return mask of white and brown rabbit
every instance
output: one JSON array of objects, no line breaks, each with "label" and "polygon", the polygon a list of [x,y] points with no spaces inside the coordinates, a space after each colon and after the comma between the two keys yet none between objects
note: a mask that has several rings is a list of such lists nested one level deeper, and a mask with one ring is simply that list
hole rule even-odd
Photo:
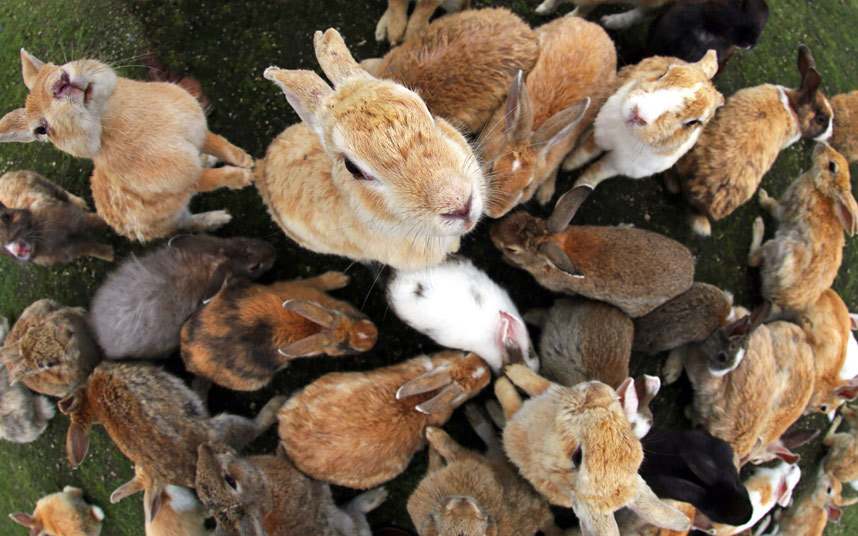
[{"label": "white and brown rabbit", "polygon": [[415,0],[415,7],[410,17],[407,15],[409,0],[387,0],[387,9],[377,23],[375,34],[376,40],[380,42],[388,40],[391,45],[396,45],[403,41],[409,42],[419,35],[429,23],[430,19],[440,5],[448,13],[457,12],[470,7],[471,0]]},{"label": "white and brown rabbit", "polygon": [[554,233],[565,227],[583,202],[602,181],[618,175],[639,179],[664,171],[669,168],[694,145],[706,125],[713,117],[717,108],[724,104],[724,99],[710,81],[717,71],[717,58],[714,50],[710,50],[704,57],[695,63],[688,63],[675,58],[657,56],[646,58],[637,64],[622,68],[617,75],[617,89],[604,104],[595,119],[592,131],[584,136],[578,146],[563,163],[563,170],[576,169],[604,152],[601,157],[589,166],[577,179],[574,186],[558,200],[554,213],[549,221],[549,227]]},{"label": "white and brown rabbit", "polygon": [[858,230],[858,205],[852,194],[848,162],[826,143],[818,143],[813,153],[813,167],[797,178],[778,201],[769,197],[765,190],[760,190],[760,203],[778,220],[778,228],[774,237],[763,243],[764,224],[759,216],[754,223],[753,236],[748,261],[749,266],[759,266],[762,282],[762,295],[783,311],[799,313],[817,301],[824,290],[832,285],[842,262],[842,251],[845,244],[844,231],[852,237]]},{"label": "white and brown rabbit", "polygon": [[428,426],[440,426],[449,420],[454,409],[479,392],[491,379],[490,368],[474,353],[446,351],[430,356],[419,356],[397,364],[366,372],[340,372],[326,374],[292,396],[279,412],[279,432],[281,444],[298,469],[311,477],[339,485],[362,489],[368,489],[392,479],[405,470],[414,453],[425,446],[424,429]]},{"label": "white and brown rabbit", "polygon": [[[185,231],[204,231],[216,229],[232,219],[225,210],[192,215],[187,205],[194,194],[222,187],[241,188],[252,183],[253,158],[223,138],[208,131],[203,110],[195,98],[178,85],[160,82],[142,82],[120,77],[106,64],[94,59],[75,60],[59,66],[41,61],[21,48],[23,80],[29,91],[25,107],[8,112],[0,121],[0,142],[50,141],[59,149],[76,157],[92,159],[95,167],[90,181],[97,212],[117,233],[134,240],[147,241]],[[200,152],[211,154],[232,165],[216,168],[202,169]]]},{"label": "white and brown rabbit", "polygon": [[540,45],[540,54],[535,66],[526,76],[521,72],[512,83],[505,106],[499,106],[484,129],[478,142],[483,158],[490,167],[491,184],[486,214],[493,218],[501,217],[518,204],[527,202],[535,193],[540,204],[546,204],[553,197],[557,173],[562,161],[575,145],[582,132],[591,125],[599,110],[616,87],[616,53],[613,42],[601,27],[577,17],[562,17],[535,29]]},{"label": "white and brown rabbit", "polygon": [[364,314],[348,303],[328,296],[325,291],[343,288],[350,279],[340,272],[328,272],[316,277],[276,283],[265,286],[240,278],[230,279],[211,300],[191,315],[181,329],[181,356],[188,371],[229,389],[247,391],[260,389],[295,358],[325,354],[336,356],[368,351],[376,343],[377,331],[375,325]]},{"label": "white and brown rabbit", "polygon": [[665,177],[668,188],[676,193],[681,190],[693,210],[692,227],[696,233],[706,236],[711,234],[710,220],[719,220],[729,215],[752,196],[781,151],[803,137],[823,141],[831,135],[832,107],[819,89],[821,79],[808,48],[803,45],[798,48],[798,68],[802,81],[796,90],[772,84],[766,84],[743,89],[732,95],[704,129],[698,142]]},{"label": "white and brown rabbit", "polygon": [[274,248],[263,240],[238,237],[222,238],[200,235],[180,235],[172,238],[169,243],[141,257],[131,257],[115,269],[95,293],[90,304],[89,323],[95,337],[108,359],[165,357],[180,343],[180,330],[184,322],[202,303],[211,299],[220,289],[229,274],[255,279],[273,266],[276,255]]},{"label": "white and brown rabbit", "polygon": [[360,494],[341,509],[334,504],[328,484],[310,478],[299,472],[280,447],[275,455],[242,457],[233,449],[222,443],[209,442],[199,445],[196,475],[196,487],[201,499],[218,523],[218,534],[238,536],[292,536],[305,535],[326,536],[372,536],[365,514],[379,506],[387,497],[387,491],[381,487]]},{"label": "white and brown rabbit", "polygon": [[[852,487],[858,489],[858,412],[850,406],[844,405],[841,409],[841,414],[836,416],[829,429],[823,438],[823,444],[830,448],[823,461],[824,472],[832,474],[838,480],[842,482],[849,482]],[[849,431],[836,432],[844,419],[849,425]]]},{"label": "white and brown rabbit", "polygon": [[841,508],[858,503],[858,498],[847,499],[842,497],[842,483],[830,474],[820,470],[815,483],[812,487],[807,488],[803,494],[795,499],[792,504],[778,521],[775,535],[780,536],[822,536],[829,521],[838,522],[842,514]]},{"label": "white and brown rabbit", "polygon": [[40,265],[49,265],[61,262],[68,262],[83,254],[107,261],[114,261],[113,247],[98,242],[86,236],[86,231],[104,229],[106,224],[99,216],[90,212],[85,202],[33,171],[8,171],[0,177],[0,252],[24,263],[31,261]]},{"label": "white and brown rabbit", "polygon": [[333,29],[315,34],[314,43],[319,64],[334,84],[335,90],[313,71],[267,68],[264,75],[278,84],[303,122],[288,128],[269,145],[264,162],[257,166],[256,185],[272,217],[297,244],[320,253],[338,254],[359,261],[378,261],[401,270],[414,270],[437,264],[459,248],[460,236],[472,230],[483,211],[486,184],[482,171],[465,138],[444,119],[432,116],[419,96],[398,83],[373,78],[355,62],[340,35]]},{"label": "white and brown rabbit", "polygon": [[[598,381],[580,383],[574,387],[564,387],[545,380],[521,365],[510,365],[505,369],[506,377],[496,380],[495,389],[506,419],[503,436],[504,450],[525,478],[553,504],[573,508],[585,534],[603,536],[619,534],[613,512],[625,506],[657,526],[678,530],[689,529],[690,521],[684,514],[660,501],[637,473],[644,454],[640,442],[634,434],[618,397],[634,390],[630,377],[617,391]],[[523,403],[512,383],[533,397]]]},{"label": "white and brown rabbit", "polygon": [[50,535],[55,536],[99,536],[105,515],[100,507],[88,504],[84,499],[82,490],[72,486],[65,486],[62,491],[45,496],[38,500],[33,514],[20,513],[8,514],[12,520],[30,529],[30,536]]},{"label": "white and brown rabbit", "polygon": [[850,163],[858,160],[858,89],[847,93],[835,95],[830,101],[834,116],[832,136],[829,141],[833,148],[843,155]]}]

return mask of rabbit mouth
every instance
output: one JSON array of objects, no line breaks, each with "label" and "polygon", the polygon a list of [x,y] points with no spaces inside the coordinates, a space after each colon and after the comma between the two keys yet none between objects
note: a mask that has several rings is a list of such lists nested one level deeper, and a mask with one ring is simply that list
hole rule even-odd
[{"label": "rabbit mouth", "polygon": [[24,261],[29,260],[32,255],[32,246],[29,244],[21,240],[17,240],[17,241],[9,243],[4,246],[6,250],[12,254],[17,260]]}]

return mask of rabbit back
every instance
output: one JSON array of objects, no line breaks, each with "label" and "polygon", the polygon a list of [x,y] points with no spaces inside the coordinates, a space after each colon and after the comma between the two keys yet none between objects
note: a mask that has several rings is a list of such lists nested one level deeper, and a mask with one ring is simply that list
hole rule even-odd
[{"label": "rabbit back", "polygon": [[858,89],[848,93],[836,95],[829,100],[833,111],[833,132],[830,142],[831,146],[850,162],[858,161]]},{"label": "rabbit back", "polygon": [[9,375],[5,367],[0,367],[0,439],[18,443],[27,443],[35,440],[46,428],[49,420],[54,416],[55,412],[53,405],[45,397],[34,395],[19,383],[10,386]]}]

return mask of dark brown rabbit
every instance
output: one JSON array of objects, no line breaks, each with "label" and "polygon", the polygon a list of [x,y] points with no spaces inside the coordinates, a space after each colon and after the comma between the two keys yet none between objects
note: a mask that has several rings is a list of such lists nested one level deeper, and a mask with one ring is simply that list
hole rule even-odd
[{"label": "dark brown rabbit", "polygon": [[324,292],[344,287],[348,282],[348,276],[338,272],[328,272],[320,276],[263,286],[239,278],[228,281],[215,297],[191,316],[181,330],[181,356],[188,370],[217,384],[235,390],[256,390],[267,384],[276,372],[286,367],[294,358],[324,354],[336,356],[366,351],[373,347],[378,331],[368,318],[350,304],[330,297]]},{"label": "dark brown rabbit", "polygon": [[9,171],[0,177],[0,252],[21,262],[33,262],[42,266],[71,261],[82,254],[108,261],[113,261],[114,253],[111,246],[99,243],[85,235],[86,231],[104,229],[108,226],[99,216],[90,212],[85,202],[37,173],[30,171]]}]

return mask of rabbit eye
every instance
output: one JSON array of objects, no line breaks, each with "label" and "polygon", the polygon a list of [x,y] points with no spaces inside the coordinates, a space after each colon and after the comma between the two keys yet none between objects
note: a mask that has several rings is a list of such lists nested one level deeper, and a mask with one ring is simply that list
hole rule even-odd
[{"label": "rabbit eye", "polygon": [[828,168],[829,172],[834,173],[838,172],[837,171],[837,167],[834,161],[829,161],[828,166]]},{"label": "rabbit eye", "polygon": [[684,124],[685,127],[691,127],[702,124],[702,122],[698,119],[691,119],[693,120],[686,121]]},{"label": "rabbit eye", "polygon": [[2,223],[7,224],[11,221],[12,218],[11,217],[8,213],[3,213],[1,217],[0,215],[0,221],[2,221]]},{"label": "rabbit eye", "polygon": [[572,455],[571,460],[575,467],[579,467],[581,465],[583,453],[582,455],[582,449],[580,445],[578,445]]},{"label": "rabbit eye", "polygon": [[818,123],[820,124],[824,124],[828,122],[828,118],[824,116],[818,115],[813,119]]},{"label": "rabbit eye", "polygon": [[826,405],[821,405],[820,408],[819,408],[822,413],[827,413],[828,411],[828,406]]},{"label": "rabbit eye", "polygon": [[251,272],[255,272],[259,270],[261,266],[260,263],[256,263],[249,267],[248,270]]},{"label": "rabbit eye", "polygon": [[224,478],[224,479],[229,486],[235,490],[237,490],[237,483],[234,478],[230,475],[225,473]]},{"label": "rabbit eye", "polygon": [[726,363],[728,357],[726,352],[722,351],[718,353],[717,358],[720,363]]},{"label": "rabbit eye", "polygon": [[36,128],[33,131],[36,136],[46,135],[47,131],[47,130],[45,126],[40,126]]},{"label": "rabbit eye", "polygon": [[345,158],[344,161],[346,169],[353,175],[355,179],[369,181],[374,179],[367,176],[352,162],[347,158]]}]

